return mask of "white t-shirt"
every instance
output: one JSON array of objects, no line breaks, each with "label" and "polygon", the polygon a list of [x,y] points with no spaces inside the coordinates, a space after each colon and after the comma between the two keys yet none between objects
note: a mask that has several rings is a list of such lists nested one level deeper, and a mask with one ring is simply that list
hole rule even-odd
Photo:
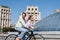
[{"label": "white t-shirt", "polygon": [[15,26],[15,28],[18,27],[24,27],[22,26],[27,27],[28,27],[25,22],[23,18],[21,17],[23,16],[20,16],[18,21],[17,22]]}]

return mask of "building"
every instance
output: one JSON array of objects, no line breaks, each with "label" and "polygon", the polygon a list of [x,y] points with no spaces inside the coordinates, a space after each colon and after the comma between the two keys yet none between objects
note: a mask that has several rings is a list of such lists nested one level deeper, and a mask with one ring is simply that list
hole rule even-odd
[{"label": "building", "polygon": [[58,10],[55,10],[55,12],[60,12],[60,9],[56,9]]},{"label": "building", "polygon": [[33,25],[39,21],[41,20],[41,13],[39,11],[37,6],[27,6],[27,11],[26,9],[27,18],[29,15],[33,15],[32,23]]},{"label": "building", "polygon": [[10,27],[10,17],[11,11],[10,13],[11,10],[8,6],[0,5],[0,28],[2,29],[4,27]]},{"label": "building", "polygon": [[60,9],[58,9],[54,11],[53,14],[51,14],[40,21],[35,25],[36,29],[36,31],[60,31]]}]

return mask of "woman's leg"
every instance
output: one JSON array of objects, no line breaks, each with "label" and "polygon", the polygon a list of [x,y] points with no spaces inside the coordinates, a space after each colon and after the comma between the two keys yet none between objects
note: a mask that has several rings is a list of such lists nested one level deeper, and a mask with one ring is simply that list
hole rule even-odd
[{"label": "woman's leg", "polygon": [[33,31],[31,29],[29,32],[30,35],[28,36],[30,36],[28,40],[30,40],[33,35]]}]

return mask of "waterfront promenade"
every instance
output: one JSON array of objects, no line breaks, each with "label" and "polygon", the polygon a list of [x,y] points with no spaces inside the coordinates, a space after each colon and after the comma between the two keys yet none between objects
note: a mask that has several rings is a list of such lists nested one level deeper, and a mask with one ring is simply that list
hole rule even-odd
[{"label": "waterfront promenade", "polygon": [[[36,35],[37,40],[60,40],[60,31],[44,31],[46,32],[42,31],[44,32],[35,32],[33,33],[38,34],[40,35]],[[14,33],[16,32],[11,32],[7,34],[0,34],[0,40],[5,40],[5,37],[12,33],[12,34],[16,34],[18,32]]]}]

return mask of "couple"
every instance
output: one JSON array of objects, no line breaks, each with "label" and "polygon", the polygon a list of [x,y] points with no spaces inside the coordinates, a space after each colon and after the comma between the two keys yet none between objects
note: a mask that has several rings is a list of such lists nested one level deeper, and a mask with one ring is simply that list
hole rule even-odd
[{"label": "couple", "polygon": [[[25,33],[28,32],[30,30],[33,31],[34,28],[32,24],[32,21],[31,21],[32,20],[32,15],[29,16],[27,22],[26,22],[25,17],[26,17],[26,13],[24,12],[22,14],[19,18],[18,22],[16,23],[15,30],[17,30],[21,32],[19,37],[16,38],[16,40],[21,40],[22,39],[25,40]],[[28,29],[25,29],[28,28]],[[28,29],[30,29],[28,30]]]}]

